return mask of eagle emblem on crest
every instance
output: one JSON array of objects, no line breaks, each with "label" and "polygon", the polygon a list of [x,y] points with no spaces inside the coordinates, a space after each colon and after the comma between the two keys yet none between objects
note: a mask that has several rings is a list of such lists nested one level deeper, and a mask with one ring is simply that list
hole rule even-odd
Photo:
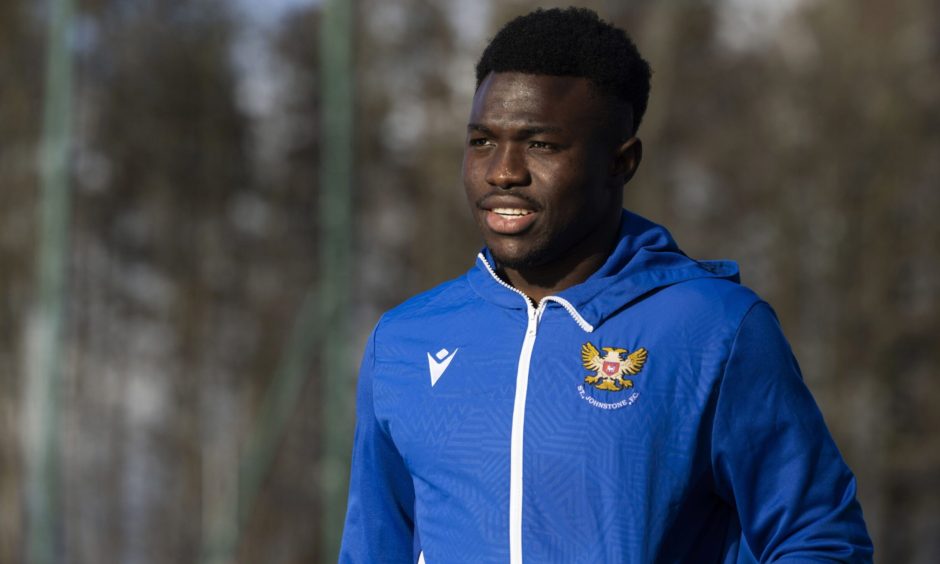
[{"label": "eagle emblem on crest", "polygon": [[612,391],[617,392],[633,387],[633,381],[622,377],[626,375],[635,375],[639,373],[647,360],[647,352],[645,348],[639,348],[631,353],[626,348],[602,347],[606,354],[602,356],[596,347],[589,342],[582,345],[581,352],[583,366],[594,373],[584,378],[584,382],[600,390]]}]

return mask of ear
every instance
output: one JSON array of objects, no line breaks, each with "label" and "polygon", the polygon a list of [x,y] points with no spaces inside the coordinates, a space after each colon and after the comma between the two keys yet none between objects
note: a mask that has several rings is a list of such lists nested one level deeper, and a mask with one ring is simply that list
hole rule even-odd
[{"label": "ear", "polygon": [[622,176],[622,185],[630,181],[637,169],[642,159],[642,143],[638,137],[632,137],[618,146],[615,152],[611,172],[613,176]]}]

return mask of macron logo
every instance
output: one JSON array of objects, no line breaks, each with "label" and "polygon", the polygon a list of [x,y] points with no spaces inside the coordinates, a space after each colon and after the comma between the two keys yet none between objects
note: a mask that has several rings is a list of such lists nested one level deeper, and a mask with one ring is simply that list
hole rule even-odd
[{"label": "macron logo", "polygon": [[429,353],[427,354],[432,388],[433,387],[446,370],[459,349],[455,349],[452,353],[445,349],[441,349],[433,356]]}]

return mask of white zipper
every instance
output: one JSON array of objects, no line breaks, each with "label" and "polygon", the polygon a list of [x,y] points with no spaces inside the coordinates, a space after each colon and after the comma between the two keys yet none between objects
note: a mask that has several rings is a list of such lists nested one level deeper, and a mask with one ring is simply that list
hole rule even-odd
[{"label": "white zipper", "polygon": [[522,564],[522,510],[523,478],[523,451],[525,412],[529,373],[532,353],[536,339],[538,323],[544,302],[540,304],[537,310],[526,297],[528,317],[527,328],[518,363],[511,433],[510,466],[509,534],[510,548],[510,564]]},{"label": "white zipper", "polygon": [[535,308],[531,300],[522,292],[508,284],[498,277],[482,253],[478,257],[492,276],[499,284],[521,296],[526,303],[528,323],[518,362],[511,433],[510,460],[509,540],[510,550],[510,564],[522,564],[522,512],[523,490],[523,447],[526,400],[531,359],[538,330],[538,324],[548,302],[552,300],[561,305],[584,331],[592,332],[593,328],[576,310],[572,304],[565,299],[553,296],[544,297]]}]

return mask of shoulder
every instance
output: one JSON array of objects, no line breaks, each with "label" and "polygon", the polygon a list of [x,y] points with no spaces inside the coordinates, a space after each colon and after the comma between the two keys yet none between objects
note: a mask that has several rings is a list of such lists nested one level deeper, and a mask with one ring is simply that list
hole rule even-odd
[{"label": "shoulder", "polygon": [[373,359],[377,366],[383,366],[387,377],[388,372],[413,374],[417,368],[416,362],[423,366],[422,371],[427,369],[427,355],[436,351],[462,346],[468,336],[484,331],[492,318],[492,312],[484,300],[470,287],[464,275],[414,296],[388,311],[381,317],[372,334]]},{"label": "shoulder", "polygon": [[480,301],[476,293],[472,291],[464,274],[414,296],[386,312],[380,319],[376,328],[376,338],[394,335],[409,335],[416,336],[423,335],[434,327],[438,328],[460,322],[463,313],[470,309],[479,307]]},{"label": "shoulder", "polygon": [[410,298],[386,312],[380,320],[380,324],[403,322],[414,319],[421,319],[448,311],[459,305],[465,304],[472,292],[464,275],[445,282]]},{"label": "shoulder", "polygon": [[670,312],[678,316],[715,326],[722,326],[732,331],[736,330],[751,309],[758,304],[765,303],[759,295],[749,288],[734,281],[720,278],[699,278],[684,281],[665,288],[653,297],[664,312]]}]

